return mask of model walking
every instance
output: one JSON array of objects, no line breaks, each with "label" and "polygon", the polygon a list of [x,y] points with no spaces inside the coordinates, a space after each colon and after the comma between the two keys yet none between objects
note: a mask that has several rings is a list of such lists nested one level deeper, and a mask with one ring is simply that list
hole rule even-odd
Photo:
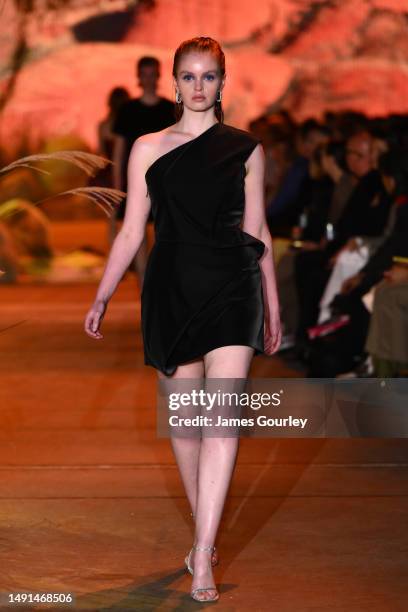
[{"label": "model walking", "polygon": [[[253,354],[273,354],[279,347],[281,334],[271,237],[265,220],[264,203],[264,156],[262,146],[250,133],[222,123],[221,99],[225,81],[225,58],[219,44],[211,38],[199,37],[181,43],[175,54],[173,72],[178,120],[174,125],[159,132],[143,135],[134,143],[129,160],[127,206],[123,225],[113,245],[94,303],[85,320],[85,330],[92,338],[103,338],[99,330],[108,302],[141,243],[150,209],[153,215],[156,240],[148,260],[143,287],[141,309],[145,364],[155,367],[160,379],[191,378],[246,379]],[[238,451],[238,437],[208,437],[197,438],[171,437],[172,445],[195,521],[195,540],[186,562],[193,577],[191,596],[198,601],[213,601],[219,598],[211,568],[218,561],[214,544]]]}]

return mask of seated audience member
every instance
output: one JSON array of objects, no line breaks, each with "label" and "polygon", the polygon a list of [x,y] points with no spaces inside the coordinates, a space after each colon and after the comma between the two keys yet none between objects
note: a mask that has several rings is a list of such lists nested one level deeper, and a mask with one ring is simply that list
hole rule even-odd
[{"label": "seated audience member", "polygon": [[375,167],[376,161],[373,154],[373,140],[370,134],[366,132],[361,132],[354,135],[347,141],[346,150],[346,161],[348,169],[353,176],[355,185],[350,197],[339,219],[334,225],[334,233],[333,240],[329,240],[321,249],[300,253],[296,260],[295,270],[299,309],[300,314],[297,332],[297,341],[300,346],[307,344],[307,328],[316,324],[319,312],[319,303],[331,273],[331,267],[334,263],[333,258],[347,242],[351,238],[362,236],[379,236],[383,233],[389,213],[390,205],[390,197],[385,189],[379,172]]},{"label": "seated audience member", "polygon": [[346,163],[349,171],[355,179],[355,187],[344,209],[335,226],[335,235],[329,249],[330,253],[335,253],[351,238],[358,236],[363,236],[367,238],[377,238],[382,235],[390,210],[391,200],[385,189],[377,167],[378,161],[377,157],[378,151],[377,140],[373,138],[369,132],[361,132],[354,135],[346,142]]},{"label": "seated audience member", "polygon": [[353,187],[351,175],[342,168],[344,146],[333,142],[318,148],[309,163],[310,186],[301,215],[301,223],[293,228],[292,235],[295,248],[288,248],[280,258],[277,264],[277,279],[280,297],[281,311],[281,319],[283,324],[284,332],[280,350],[284,350],[294,345],[294,340],[298,319],[297,297],[294,270],[294,262],[300,251],[308,251],[321,248],[325,238],[328,219],[335,220],[340,213],[346,202]]},{"label": "seated audience member", "polygon": [[[349,239],[346,243],[331,260],[332,267],[332,271],[319,304],[320,310],[318,318],[318,324],[322,323],[330,319],[331,314],[330,309],[330,303],[341,287],[343,282],[350,277],[365,264],[372,253],[377,249],[383,238],[381,234],[377,236],[356,236]],[[373,141],[373,164],[376,169],[377,167],[379,156],[388,149],[388,145],[385,139],[377,136]]]},{"label": "seated audience member", "polygon": [[366,264],[357,274],[345,281],[340,294],[336,296],[332,303],[337,310],[342,309],[342,304],[346,305],[349,301],[366,293],[377,283],[382,279],[384,272],[392,266],[394,257],[408,257],[408,150],[395,149],[381,155],[379,162],[379,170],[386,189],[393,197],[393,202],[383,237],[382,243]]},{"label": "seated audience member", "polygon": [[266,215],[271,232],[275,235],[290,236],[291,227],[295,225],[303,202],[301,198],[304,190],[309,188],[309,161],[318,147],[322,144],[328,142],[329,136],[327,129],[314,120],[307,120],[301,126],[298,131],[295,142],[296,154],[283,179],[278,192],[266,208]]},{"label": "seated audience member", "polygon": [[354,187],[354,178],[347,170],[344,159],[344,144],[331,142],[319,147],[313,155],[309,165],[310,189],[305,198],[305,203],[299,218],[300,226],[294,228],[295,237],[301,240],[303,249],[313,249],[317,246],[320,248],[326,245],[327,224],[330,223],[334,227],[342,213]]},{"label": "seated audience member", "polygon": [[[351,369],[364,357],[364,349],[370,322],[370,316],[361,298],[373,287],[382,281],[384,277],[392,280],[406,278],[393,264],[394,258],[408,258],[408,150],[397,149],[382,154],[379,160],[379,171],[386,190],[393,196],[393,203],[383,237],[383,242],[370,258],[364,267],[355,275],[345,281],[339,294],[333,300],[331,305],[333,314],[347,314],[351,317],[349,324],[329,337],[314,342],[309,361],[309,376],[332,376]],[[378,327],[373,323],[369,344],[370,352],[375,353],[378,340]],[[392,299],[392,289],[380,289],[378,300]],[[388,327],[385,323],[381,329],[381,336],[388,336]],[[404,327],[400,324],[400,333],[404,334]],[[397,317],[393,323],[398,326]],[[398,295],[396,289],[394,295]]]},{"label": "seated audience member", "polygon": [[384,272],[384,280],[379,283],[374,292],[374,307],[370,322],[365,349],[371,356],[375,375],[381,377],[389,377],[408,376],[408,258],[405,258],[405,263],[396,263],[388,270]]}]

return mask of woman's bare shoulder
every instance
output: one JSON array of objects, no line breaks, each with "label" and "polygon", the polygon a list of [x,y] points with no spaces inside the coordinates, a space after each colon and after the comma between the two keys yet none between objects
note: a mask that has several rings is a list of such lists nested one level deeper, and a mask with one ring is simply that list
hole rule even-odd
[{"label": "woman's bare shoulder", "polygon": [[150,146],[164,145],[168,142],[170,145],[174,136],[174,124],[159,131],[145,134],[139,137],[137,140],[140,144]]},{"label": "woman's bare shoulder", "polygon": [[151,162],[160,152],[161,148],[171,147],[171,136],[169,132],[173,126],[168,127],[170,128],[166,128],[157,132],[148,133],[140,136],[134,141],[130,153],[129,161],[132,165],[137,160],[143,165],[147,167]]},{"label": "woman's bare shoulder", "polygon": [[176,123],[162,130],[156,132],[148,133],[139,137],[135,142],[133,146],[134,151],[139,153],[146,161],[148,166],[160,156],[170,151],[174,148],[185,142],[184,138],[180,138],[181,133],[177,130]]}]

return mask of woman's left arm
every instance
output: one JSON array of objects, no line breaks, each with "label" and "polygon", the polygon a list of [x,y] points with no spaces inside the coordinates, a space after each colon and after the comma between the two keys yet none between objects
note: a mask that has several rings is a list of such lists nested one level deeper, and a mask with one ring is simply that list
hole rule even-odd
[{"label": "woman's left arm", "polygon": [[265,209],[264,190],[265,157],[262,145],[258,144],[246,162],[247,173],[245,179],[245,210],[242,229],[265,243],[265,251],[259,261],[261,272],[265,311],[265,353],[270,355],[277,351],[281,342],[281,332],[280,311],[275,272],[272,239],[266,220]]}]

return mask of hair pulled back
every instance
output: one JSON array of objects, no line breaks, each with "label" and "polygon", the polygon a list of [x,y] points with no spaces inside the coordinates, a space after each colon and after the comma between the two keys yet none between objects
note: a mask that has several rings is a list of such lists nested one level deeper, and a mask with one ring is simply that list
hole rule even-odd
[{"label": "hair pulled back", "polygon": [[[224,77],[225,73],[225,56],[219,43],[215,40],[209,37],[195,37],[182,42],[176,50],[174,55],[172,75],[177,79],[177,73],[180,61],[185,54],[192,52],[211,52],[218,62],[221,76]],[[219,122],[222,123],[224,119],[224,115],[221,102],[217,101],[215,103],[215,114]],[[176,103],[176,109],[175,113],[177,122],[181,117],[184,110],[182,101],[181,103]]]}]

